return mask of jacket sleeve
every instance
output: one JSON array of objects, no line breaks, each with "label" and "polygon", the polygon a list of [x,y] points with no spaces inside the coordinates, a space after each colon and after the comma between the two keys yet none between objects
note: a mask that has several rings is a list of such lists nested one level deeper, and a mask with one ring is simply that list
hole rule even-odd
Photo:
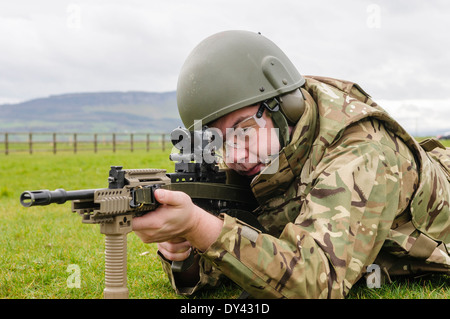
[{"label": "jacket sleeve", "polygon": [[299,214],[294,223],[288,223],[279,238],[258,231],[234,218],[225,215],[223,229],[217,241],[202,255],[227,276],[256,298],[344,298],[352,285],[361,277],[367,266],[374,261],[387,235],[395,217],[405,209],[413,191],[414,170],[411,161],[402,155],[390,145],[374,141],[352,140],[351,135],[343,143],[329,150],[314,171],[319,172],[311,183],[312,187],[308,193],[302,194],[299,186],[298,195],[295,199],[300,207]]},{"label": "jacket sleeve", "polygon": [[176,281],[176,276],[173,272],[171,266],[171,262],[168,260],[158,251],[158,257],[162,265],[164,271],[168,277],[170,284],[177,294],[182,295],[192,295],[197,292],[206,288],[212,288],[220,285],[223,276],[222,273],[212,266],[211,262],[204,258],[200,257],[198,262],[199,266],[198,274],[199,274],[197,282],[191,286],[183,285]]}]

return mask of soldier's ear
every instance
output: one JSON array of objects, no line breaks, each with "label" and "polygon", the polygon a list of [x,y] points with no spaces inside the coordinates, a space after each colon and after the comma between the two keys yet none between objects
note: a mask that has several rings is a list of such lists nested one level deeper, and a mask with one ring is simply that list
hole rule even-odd
[{"label": "soldier's ear", "polygon": [[304,112],[305,108],[305,100],[301,91],[300,88],[295,90],[281,96],[280,97],[280,108],[282,112],[285,116],[289,124],[292,125],[296,124]]}]

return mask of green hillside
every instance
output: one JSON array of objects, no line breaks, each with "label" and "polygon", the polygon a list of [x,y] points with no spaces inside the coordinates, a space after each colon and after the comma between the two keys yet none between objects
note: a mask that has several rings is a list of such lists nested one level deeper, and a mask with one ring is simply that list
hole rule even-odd
[{"label": "green hillside", "polygon": [[96,132],[100,133],[107,132],[170,132],[173,128],[182,125],[178,115],[175,92],[158,93],[146,92],[103,92],[99,93],[78,93],[58,95],[26,101],[21,103],[0,105],[0,131],[7,132]]}]

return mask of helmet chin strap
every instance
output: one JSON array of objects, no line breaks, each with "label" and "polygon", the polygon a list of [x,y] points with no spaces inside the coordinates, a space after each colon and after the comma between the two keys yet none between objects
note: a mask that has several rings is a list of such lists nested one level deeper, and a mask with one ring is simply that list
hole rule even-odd
[{"label": "helmet chin strap", "polygon": [[272,118],[272,120],[275,128],[278,128],[279,132],[279,138],[281,149],[289,144],[290,139],[289,128],[288,123],[285,117],[280,110],[280,102],[275,96],[274,98],[263,101],[257,112],[256,117],[261,118],[265,109],[267,109],[271,112],[267,114]]}]

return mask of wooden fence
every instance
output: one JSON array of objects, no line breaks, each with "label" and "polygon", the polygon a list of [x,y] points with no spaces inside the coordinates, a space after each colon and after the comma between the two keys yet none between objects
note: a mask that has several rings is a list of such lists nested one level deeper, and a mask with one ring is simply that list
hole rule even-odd
[{"label": "wooden fence", "polygon": [[170,138],[170,134],[162,133],[65,133],[43,132],[26,133],[22,132],[5,132],[0,134],[0,154],[7,155],[11,153],[20,152],[32,154],[36,152],[52,152],[56,154],[59,152],[71,152],[76,153],[82,151],[92,151],[95,153],[106,150],[114,152],[122,150],[126,150],[132,152],[136,150],[145,150],[148,152],[153,149],[159,149],[165,151],[167,147],[171,147]]}]

